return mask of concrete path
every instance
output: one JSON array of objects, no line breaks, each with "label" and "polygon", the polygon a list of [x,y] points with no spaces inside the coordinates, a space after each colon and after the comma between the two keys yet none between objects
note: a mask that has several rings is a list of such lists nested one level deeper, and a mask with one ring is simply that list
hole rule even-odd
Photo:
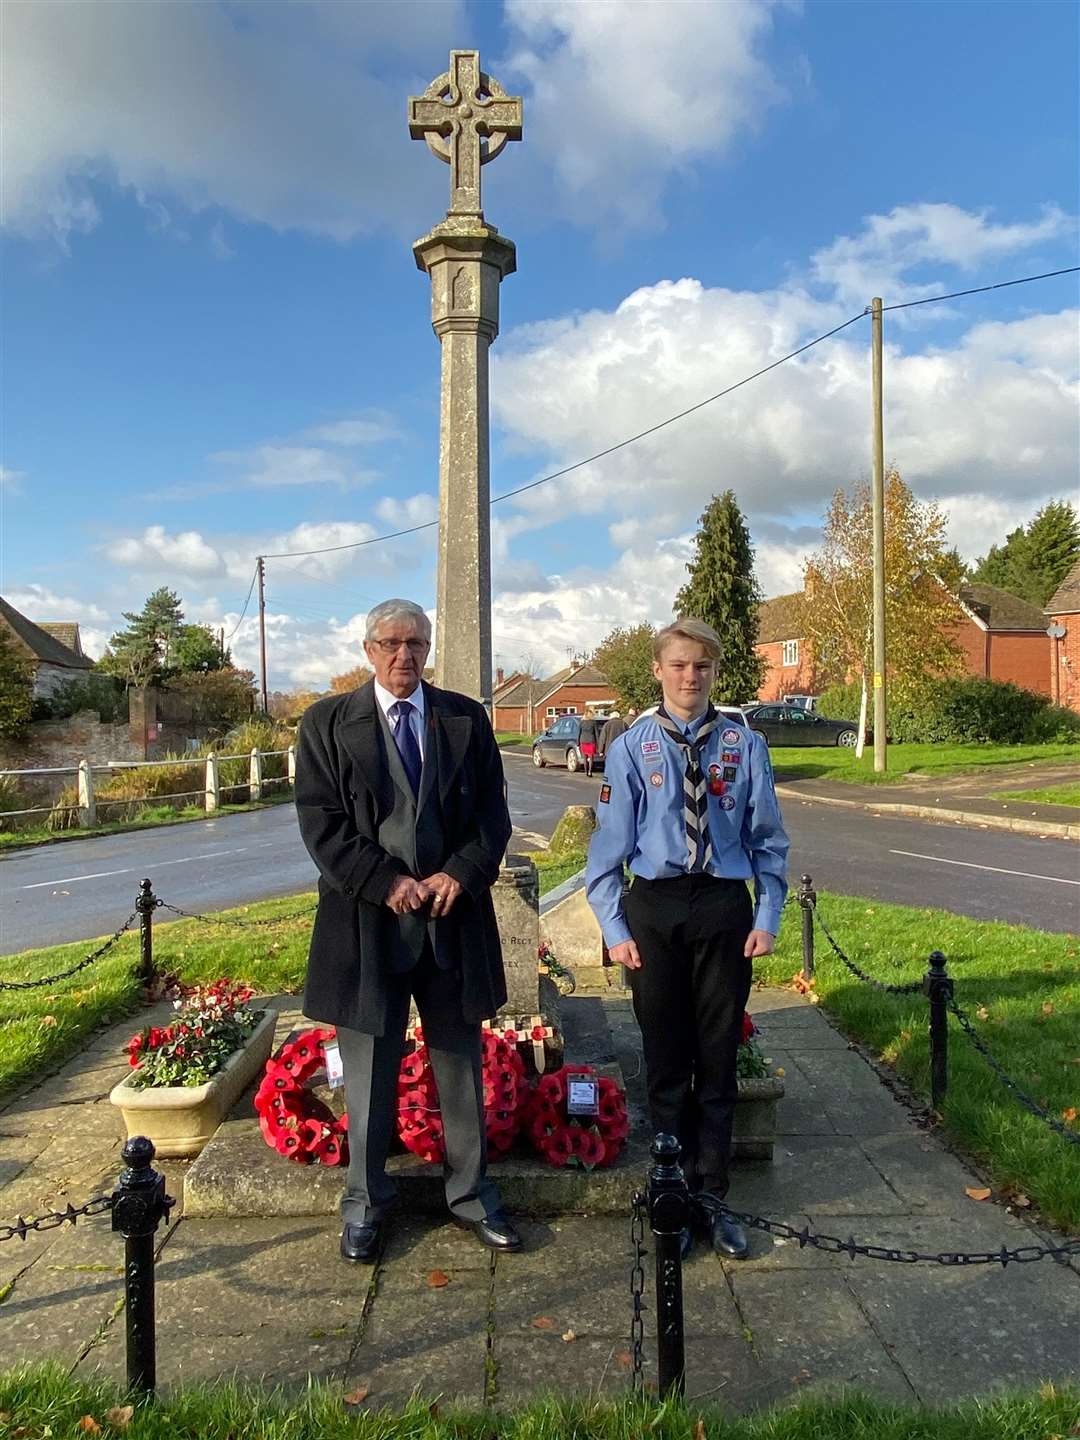
[{"label": "concrete path", "polygon": [[[629,1248],[626,1220],[583,1216],[524,1223],[528,1253],[496,1259],[450,1225],[401,1216],[376,1269],[345,1267],[337,1257],[337,1224],[324,1218],[194,1220],[176,1214],[161,1237],[158,1277],[158,1378],[166,1386],[230,1374],[300,1385],[310,1374],[350,1390],[368,1387],[371,1405],[399,1405],[412,1391],[508,1406],[546,1391],[618,1394],[628,1386]],[[727,1265],[699,1249],[685,1269],[688,1392],[746,1411],[804,1390],[851,1385],[892,1400],[931,1403],[1075,1374],[1080,1316],[1080,1272],[1052,1263],[964,1269],[848,1261],[753,1234],[751,1259]],[[981,1179],[920,1126],[822,1014],[789,992],[761,989],[751,999],[771,1059],[785,1068],[788,1087],[773,1166],[738,1168],[731,1204],[830,1233],[936,1252],[1036,1243],[1044,1234],[993,1202],[975,1203],[964,1192]],[[83,1374],[123,1375],[122,1242],[98,1219],[0,1244],[0,1353],[7,1364],[54,1357]],[[0,1112],[0,1224],[109,1190],[119,1165],[120,1129],[106,1093],[125,1068],[118,1049],[133,1027],[126,1023],[99,1037],[80,1058]],[[604,998],[636,1111],[642,1084],[636,1030],[626,1000],[613,993]],[[646,1374],[656,1373],[650,1277]],[[183,1163],[165,1164],[171,1194],[182,1194]]]}]

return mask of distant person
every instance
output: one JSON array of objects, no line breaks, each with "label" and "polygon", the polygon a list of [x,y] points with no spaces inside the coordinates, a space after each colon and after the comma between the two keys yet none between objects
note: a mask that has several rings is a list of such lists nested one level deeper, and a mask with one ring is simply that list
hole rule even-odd
[{"label": "distant person", "polygon": [[613,710],[600,731],[599,750],[601,757],[605,757],[613,741],[620,735],[626,732],[628,726],[618,710]]},{"label": "distant person", "polygon": [[[740,1259],[749,1252],[744,1230],[721,1208],[727,1189],[737,1085],[736,1063],[754,958],[772,952],[786,893],[787,840],[776,797],[767,748],[760,736],[715,709],[709,699],[723,651],[718,635],[700,619],[681,619],[655,636],[653,674],[662,686],[663,704],[609,748],[586,869],[587,900],[598,920],[612,961],[626,967],[642,1039],[652,1129],[678,1138],[697,1217],[717,1254]],[[693,1241],[689,1227],[681,1237],[685,1254]],[[624,865],[633,878],[624,894]]]},{"label": "distant person", "polygon": [[592,777],[598,750],[598,723],[593,715],[586,713],[580,725],[578,744],[583,758],[586,777]]}]

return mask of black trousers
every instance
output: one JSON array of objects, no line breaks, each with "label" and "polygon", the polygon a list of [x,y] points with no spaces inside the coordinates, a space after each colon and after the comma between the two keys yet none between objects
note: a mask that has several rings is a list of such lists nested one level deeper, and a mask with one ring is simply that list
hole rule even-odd
[{"label": "black trousers", "polygon": [[350,1155],[347,1182],[340,1206],[343,1219],[357,1224],[380,1219],[396,1197],[396,1187],[386,1173],[385,1164],[394,1129],[398,1078],[411,995],[415,997],[438,1091],[446,1151],[444,1178],[446,1199],[451,1212],[465,1220],[479,1220],[501,1208],[497,1189],[488,1178],[481,1058],[481,1027],[467,1023],[461,1013],[461,972],[437,966],[429,943],[415,967],[390,978],[385,1031],[380,1037],[342,1027],[336,1029],[343,1063]]},{"label": "black trousers", "polygon": [[635,879],[625,901],[626,918],[642,959],[642,969],[629,971],[635,1014],[642,1033],[652,1131],[673,1134],[683,1147],[683,1165],[692,1188],[706,1190],[722,1198],[726,1194],[737,1088],[736,1061],[743,1015],[751,987],[752,962],[742,954],[754,917],[746,883],[697,873],[658,880]]}]

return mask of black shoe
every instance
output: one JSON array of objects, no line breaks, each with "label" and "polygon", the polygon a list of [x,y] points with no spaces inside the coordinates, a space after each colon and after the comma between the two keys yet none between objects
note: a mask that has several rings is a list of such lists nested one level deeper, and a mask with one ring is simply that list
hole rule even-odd
[{"label": "black shoe", "polygon": [[346,1221],[341,1234],[341,1254],[343,1259],[352,1263],[374,1263],[378,1253],[382,1236],[382,1220],[376,1220],[359,1224]]},{"label": "black shoe", "polygon": [[453,1216],[454,1223],[460,1227],[471,1231],[485,1247],[499,1252],[510,1253],[520,1252],[523,1248],[522,1238],[508,1218],[500,1211],[479,1220],[470,1220]]},{"label": "black shoe", "polygon": [[718,1255],[726,1258],[739,1259],[746,1258],[749,1252],[749,1246],[744,1228],[724,1213],[718,1211],[710,1216],[711,1241],[714,1252]]}]

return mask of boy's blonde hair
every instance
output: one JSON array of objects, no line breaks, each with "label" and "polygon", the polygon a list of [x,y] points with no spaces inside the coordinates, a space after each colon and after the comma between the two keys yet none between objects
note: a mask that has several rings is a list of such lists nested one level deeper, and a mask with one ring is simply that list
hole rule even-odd
[{"label": "boy's blonde hair", "polygon": [[704,647],[710,659],[717,663],[722,659],[723,649],[722,642],[714,629],[705,622],[697,618],[681,617],[676,621],[660,630],[656,635],[653,642],[653,657],[656,662],[660,661],[664,649],[669,642],[676,639],[687,639],[700,644]]}]

